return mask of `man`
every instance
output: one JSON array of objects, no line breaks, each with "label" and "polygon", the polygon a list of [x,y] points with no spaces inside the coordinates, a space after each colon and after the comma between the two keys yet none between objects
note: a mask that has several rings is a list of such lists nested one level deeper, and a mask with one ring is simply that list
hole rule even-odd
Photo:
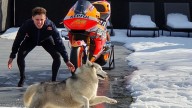
[{"label": "man", "polygon": [[60,66],[61,64],[60,55],[63,57],[64,61],[69,69],[69,70],[73,72],[75,69],[74,65],[69,61],[67,52],[66,51],[65,47],[57,29],[54,23],[46,17],[46,9],[45,9],[41,7],[35,7],[32,11],[32,18],[25,21],[19,29],[15,39],[12,47],[12,51],[10,55],[10,57],[8,61],[8,68],[11,69],[12,67],[12,62],[16,55],[17,54],[17,62],[20,73],[20,80],[18,84],[18,87],[22,87],[24,83],[25,77],[25,58],[30,51],[37,46],[41,46],[51,55],[53,59],[52,68],[52,81],[56,81],[57,74]]}]

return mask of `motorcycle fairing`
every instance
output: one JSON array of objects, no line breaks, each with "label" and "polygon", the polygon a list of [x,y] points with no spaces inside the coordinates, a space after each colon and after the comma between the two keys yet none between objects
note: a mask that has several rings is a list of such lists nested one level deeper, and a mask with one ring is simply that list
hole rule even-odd
[{"label": "motorcycle fairing", "polygon": [[83,30],[87,31],[94,27],[98,24],[98,19],[100,16],[100,14],[94,6],[88,1],[82,0],[78,0],[72,8],[70,9],[63,22],[65,27],[69,30]]},{"label": "motorcycle fairing", "polygon": [[100,19],[107,21],[109,20],[111,12],[111,8],[109,2],[105,1],[96,1],[91,4],[95,5],[93,6],[96,7],[97,11],[100,12]]},{"label": "motorcycle fairing", "polygon": [[85,18],[70,18],[72,19],[64,20],[64,25],[65,23],[66,28],[73,30],[86,30],[84,31],[90,30],[88,29],[95,27],[93,26],[97,25],[97,21],[92,20]]}]

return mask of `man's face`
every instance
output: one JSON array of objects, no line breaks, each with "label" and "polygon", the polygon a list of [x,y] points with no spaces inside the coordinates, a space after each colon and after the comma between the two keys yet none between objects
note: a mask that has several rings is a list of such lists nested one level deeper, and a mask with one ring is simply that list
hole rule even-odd
[{"label": "man's face", "polygon": [[32,16],[32,20],[34,21],[35,26],[39,29],[41,29],[42,28],[44,24],[46,19],[46,15],[45,14],[41,14],[41,15]]}]

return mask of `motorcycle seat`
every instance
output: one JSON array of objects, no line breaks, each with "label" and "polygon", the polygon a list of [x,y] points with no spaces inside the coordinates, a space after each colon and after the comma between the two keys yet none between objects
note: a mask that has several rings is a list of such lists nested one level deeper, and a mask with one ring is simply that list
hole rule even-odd
[{"label": "motorcycle seat", "polygon": [[100,19],[107,21],[109,19],[111,12],[110,8],[110,4],[108,2],[104,1],[97,1],[92,3],[93,5],[97,10],[100,14]]}]

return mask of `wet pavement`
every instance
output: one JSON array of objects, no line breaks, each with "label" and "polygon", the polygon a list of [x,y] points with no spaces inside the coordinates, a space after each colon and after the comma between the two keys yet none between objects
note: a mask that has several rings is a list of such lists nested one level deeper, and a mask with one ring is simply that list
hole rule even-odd
[{"label": "wet pavement", "polygon": [[[7,62],[10,53],[13,40],[9,40],[0,38],[0,107],[23,107],[23,103],[22,100],[23,94],[28,86],[34,83],[39,82],[46,81],[50,81],[51,77],[51,69],[52,59],[48,53],[41,47],[37,47],[29,53],[27,57],[26,58],[26,79],[24,87],[20,88],[16,87],[19,80],[19,75],[16,60],[13,61],[13,68],[10,70],[7,69]],[[128,66],[128,62],[124,59],[132,52],[123,47],[123,43],[113,42],[115,51],[115,68],[110,70],[106,70],[108,73],[109,78],[103,81],[100,81],[98,91],[98,95],[104,95],[115,99],[119,102],[116,104],[111,105],[107,104],[101,104],[90,108],[129,108],[129,106],[133,100],[130,95],[131,91],[125,88],[129,85],[129,79],[127,79],[127,76],[131,75],[134,70],[136,70],[136,68],[134,67]],[[62,62],[57,79],[59,81],[63,80],[70,76],[71,75],[64,63]],[[68,42],[66,41],[65,40],[65,45],[69,53],[69,51]],[[107,68],[108,64],[104,66]]]}]

